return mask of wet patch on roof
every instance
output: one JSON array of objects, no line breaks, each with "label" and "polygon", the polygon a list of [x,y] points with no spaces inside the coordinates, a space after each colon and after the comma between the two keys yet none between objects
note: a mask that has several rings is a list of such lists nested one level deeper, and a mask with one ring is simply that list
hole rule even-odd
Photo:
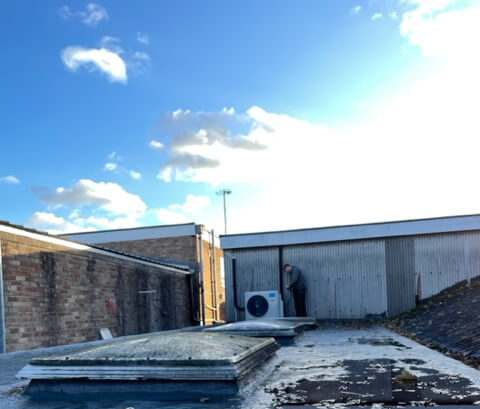
[{"label": "wet patch on roof", "polygon": [[371,405],[376,404],[399,405],[420,405],[425,406],[437,404],[462,404],[472,405],[478,398],[478,391],[468,379],[458,376],[447,375],[439,373],[418,377],[405,371],[396,365],[396,361],[387,359],[380,360],[350,360],[342,361],[339,365],[345,369],[347,373],[339,376],[337,380],[324,380],[322,374],[310,379],[301,378],[293,382],[266,389],[267,392],[273,394],[277,405],[288,406],[286,405],[312,404],[329,405],[333,403],[338,403],[348,405]]},{"label": "wet patch on roof", "polygon": [[356,341],[360,344],[367,344],[375,346],[392,346],[400,348],[410,348],[393,339],[388,337],[389,338],[358,338]]}]

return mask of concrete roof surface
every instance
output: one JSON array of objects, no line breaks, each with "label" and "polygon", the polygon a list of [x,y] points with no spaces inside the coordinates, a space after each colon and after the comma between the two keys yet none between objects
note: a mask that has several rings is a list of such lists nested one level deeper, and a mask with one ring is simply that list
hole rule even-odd
[{"label": "concrete roof surface", "polygon": [[[184,390],[178,402],[157,402],[133,400],[82,402],[56,402],[42,402],[41,409],[66,407],[74,409],[86,408],[93,409],[127,408],[144,409],[156,408],[167,409],[206,408],[267,409],[277,407],[293,408],[336,407],[367,405],[383,407],[430,405],[435,403],[453,408],[463,405],[479,404],[480,398],[480,372],[446,356],[380,326],[369,326],[355,324],[350,327],[340,326],[329,326],[306,332],[293,346],[280,348],[276,357],[266,363],[237,396],[222,401],[188,400],[188,390]],[[11,372],[5,375],[0,373],[0,377],[6,376],[10,377],[0,392],[0,406],[4,409],[31,409],[40,407],[37,402],[30,401],[23,396],[6,390],[20,386],[11,376]],[[20,358],[24,364],[29,358],[24,354],[8,354],[0,359],[0,371]],[[30,357],[41,355],[41,351],[31,351]]]}]

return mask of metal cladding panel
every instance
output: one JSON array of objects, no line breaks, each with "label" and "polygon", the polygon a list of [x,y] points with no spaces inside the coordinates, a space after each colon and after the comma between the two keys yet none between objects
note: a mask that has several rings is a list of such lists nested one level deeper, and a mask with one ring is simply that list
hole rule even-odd
[{"label": "metal cladding panel", "polygon": [[386,239],[385,244],[386,271],[387,283],[388,316],[394,316],[415,307],[416,284],[414,238],[403,237],[405,238],[398,238]]},{"label": "metal cladding panel", "polygon": [[[318,319],[362,319],[371,314],[381,314],[387,312],[385,249],[384,240],[370,240],[366,241],[346,242],[285,247],[283,253],[283,261],[297,266],[302,270],[305,277],[307,290],[306,294],[307,314]],[[293,299],[286,294],[285,300],[288,314],[293,315],[294,310]],[[288,274],[284,272],[284,283],[289,284]]]},{"label": "metal cladding panel", "polygon": [[280,290],[279,269],[279,252],[277,247],[272,247],[268,248],[256,248],[243,250],[225,251],[225,260],[226,286],[227,312],[227,321],[236,321],[245,319],[245,313],[236,309],[234,303],[232,263],[232,258],[236,258],[236,276],[237,298],[238,306],[244,308],[244,294],[248,291],[257,291]]},{"label": "metal cladding panel", "polygon": [[421,299],[430,297],[453,285],[480,275],[480,234],[476,232],[464,233],[434,235],[419,237],[415,238],[416,266],[416,272],[420,275],[421,283],[421,292],[419,295]]}]

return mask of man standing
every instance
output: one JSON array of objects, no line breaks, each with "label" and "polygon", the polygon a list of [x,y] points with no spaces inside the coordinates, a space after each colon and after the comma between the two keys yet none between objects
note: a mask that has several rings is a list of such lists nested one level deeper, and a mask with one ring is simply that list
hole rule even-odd
[{"label": "man standing", "polygon": [[305,299],[306,289],[305,284],[305,280],[301,271],[298,267],[288,264],[284,264],[284,271],[288,273],[290,277],[290,284],[285,287],[288,289],[292,289],[295,306],[296,316],[299,317],[303,317],[307,316],[306,312]]}]

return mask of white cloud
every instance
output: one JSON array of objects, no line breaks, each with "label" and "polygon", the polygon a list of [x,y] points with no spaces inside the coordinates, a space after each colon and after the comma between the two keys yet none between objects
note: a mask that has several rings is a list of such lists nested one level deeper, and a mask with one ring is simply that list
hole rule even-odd
[{"label": "white cloud", "polygon": [[100,42],[100,47],[111,51],[119,55],[124,53],[123,49],[120,45],[120,39],[116,37],[110,36],[103,36]]},{"label": "white cloud", "polygon": [[150,147],[154,149],[159,149],[159,150],[164,148],[164,144],[160,142],[155,140],[151,140],[149,144]]},{"label": "white cloud", "polygon": [[141,43],[146,45],[149,44],[149,38],[148,34],[144,33],[138,32],[136,37],[137,41]]},{"label": "white cloud", "polygon": [[132,178],[136,180],[140,179],[141,177],[141,173],[139,172],[133,171],[135,170],[130,170],[129,173]]},{"label": "white cloud", "polygon": [[92,3],[88,3],[84,11],[72,11],[69,6],[63,6],[58,10],[59,14],[64,20],[68,20],[72,18],[78,18],[86,25],[93,27],[97,25],[103,20],[107,20],[109,18],[106,8],[98,4]]},{"label": "white cloud", "polygon": [[383,14],[381,13],[374,13],[371,18],[371,20],[375,21],[376,20],[383,19]]},{"label": "white cloud", "polygon": [[93,205],[114,215],[125,215],[138,217],[143,215],[147,209],[146,205],[139,196],[125,191],[122,186],[115,183],[107,182],[97,182],[87,179],[81,179],[69,188],[60,187],[53,191],[46,191],[41,194],[41,199],[50,206],[76,206]]},{"label": "white cloud", "polygon": [[[302,144],[318,143],[318,139],[327,132],[324,127],[316,126],[310,127],[307,122],[299,120],[283,115],[271,114],[258,107],[253,107],[244,114],[238,115],[238,119],[247,125],[248,130],[246,134],[235,134],[221,127],[222,117],[217,113],[193,113],[186,111],[173,113],[179,119],[178,132],[174,135],[169,159],[162,167],[157,176],[165,181],[176,180],[199,182],[206,182],[214,185],[233,182],[258,182],[271,177],[269,166],[273,160],[275,172],[282,169],[289,160],[289,155],[295,151],[291,137],[298,138],[298,142]],[[191,125],[186,116],[194,118],[197,114],[202,117],[201,125],[208,125],[196,132],[189,133],[184,130],[184,124]]]},{"label": "white cloud", "polygon": [[49,210],[54,209],[58,213],[67,211],[68,220],[61,216],[50,212],[41,211],[35,213],[28,219],[27,224],[33,227],[46,230],[52,233],[58,233],[93,230],[138,227],[147,213],[147,206],[139,196],[126,191],[119,185],[115,183],[96,182],[86,179],[82,179],[69,188],[60,187],[52,191],[46,190],[40,191],[40,198],[49,206]]},{"label": "white cloud", "polygon": [[162,223],[167,224],[180,224],[187,223],[192,221],[186,216],[175,211],[167,209],[160,209],[156,211],[155,211],[157,219]]},{"label": "white cloud", "polygon": [[116,170],[118,165],[115,163],[111,162],[104,164],[104,170],[112,171]]},{"label": "white cloud", "polygon": [[101,20],[108,19],[108,15],[106,10],[103,6],[93,3],[89,3],[87,6],[84,18],[82,20],[83,23],[90,26],[96,26]]},{"label": "white cloud", "polygon": [[208,196],[196,196],[188,193],[186,200],[184,204],[174,204],[169,207],[175,210],[180,210],[186,213],[194,215],[199,215],[210,205],[211,201]]},{"label": "white cloud", "polygon": [[150,57],[147,53],[143,52],[139,52],[137,51],[135,52],[134,52],[133,56],[135,59],[144,61],[148,62],[150,61]]},{"label": "white cloud", "polygon": [[153,210],[157,218],[161,223],[170,224],[177,224],[191,222],[193,217],[203,218],[207,208],[211,205],[211,199],[207,196],[197,196],[192,194],[188,194],[184,203],[182,204],[172,204],[166,208]]},{"label": "white cloud", "polygon": [[36,212],[29,217],[25,224],[28,226],[33,227],[40,230],[45,230],[52,234],[57,234],[73,232],[81,231],[86,230],[80,228],[73,223],[67,221],[62,217],[56,216],[55,214],[47,212]]},{"label": "white cloud", "polygon": [[360,5],[358,5],[356,6],[351,9],[351,13],[357,15],[355,14],[359,14],[361,12],[362,8]]},{"label": "white cloud", "polygon": [[407,38],[411,44],[419,46],[426,55],[459,58],[479,61],[478,42],[480,35],[480,1],[452,0],[408,0],[413,8],[403,14],[400,28],[401,34]]},{"label": "white cloud", "polygon": [[114,229],[138,227],[140,224],[136,219],[127,217],[102,217],[90,216],[86,218],[80,217],[78,209],[75,209],[68,218],[72,221],[69,221],[62,217],[50,212],[36,212],[26,221],[25,225],[41,230],[46,231],[51,234],[57,234],[78,232],[93,231],[101,229]]},{"label": "white cloud", "polygon": [[65,5],[65,6],[60,7],[58,10],[58,14],[65,20],[67,20],[71,18],[75,14],[71,11],[70,7]]},{"label": "white cloud", "polygon": [[172,176],[173,170],[171,166],[166,166],[168,167],[164,167],[157,175],[157,178],[164,181],[164,182],[169,183],[172,181]]},{"label": "white cloud", "polygon": [[113,218],[109,217],[100,217],[90,216],[85,219],[77,219],[77,223],[88,227],[84,227],[84,228],[96,230],[101,229],[114,229],[129,228],[138,227],[141,225],[137,219],[129,217],[117,217]]},{"label": "white cloud", "polygon": [[93,70],[97,69],[106,74],[110,81],[115,82],[127,83],[127,72],[126,65],[122,58],[116,53],[105,48],[95,49],[88,49],[77,46],[69,46],[62,51],[62,60],[69,70],[75,71],[81,66],[85,66],[90,69]]},{"label": "white cloud", "polygon": [[396,20],[398,17],[398,15],[396,11],[394,11],[390,13],[390,15],[391,19]]},{"label": "white cloud", "polygon": [[141,173],[136,171],[132,169],[129,169],[125,167],[120,165],[119,162],[123,161],[123,157],[119,155],[115,152],[113,152],[108,155],[109,162],[104,165],[104,170],[109,171],[115,172],[117,174],[128,174],[132,178],[136,180],[141,179]]},{"label": "white cloud", "polygon": [[12,175],[7,175],[9,176],[1,177],[0,179],[0,183],[11,184],[19,184],[20,182],[20,181],[16,176]]},{"label": "white cloud", "polygon": [[[217,166],[198,167],[187,163],[162,167],[159,176],[166,180],[207,183],[213,186],[223,185],[232,188],[234,193],[229,201],[229,229],[230,233],[341,224],[356,223],[468,213],[477,213],[480,206],[480,192],[470,187],[476,185],[477,165],[476,155],[480,150],[480,127],[475,99],[480,93],[480,82],[472,83],[475,73],[464,68],[465,80],[444,71],[420,84],[414,84],[403,89],[401,94],[381,103],[370,117],[343,129],[335,129],[282,114],[269,112],[260,107],[252,107],[244,114],[239,114],[249,125],[247,132],[240,134],[243,138],[263,144],[266,149],[254,150],[239,149],[217,141],[211,144],[204,139],[191,139],[169,152],[167,163],[179,152],[207,158],[219,162]],[[222,208],[219,199],[215,212],[210,205],[201,211],[201,222],[222,231]],[[172,205],[160,213],[164,219],[175,214],[183,214],[183,205]],[[186,130],[181,120],[176,132],[182,135]],[[218,125],[213,121],[211,127]]]}]

